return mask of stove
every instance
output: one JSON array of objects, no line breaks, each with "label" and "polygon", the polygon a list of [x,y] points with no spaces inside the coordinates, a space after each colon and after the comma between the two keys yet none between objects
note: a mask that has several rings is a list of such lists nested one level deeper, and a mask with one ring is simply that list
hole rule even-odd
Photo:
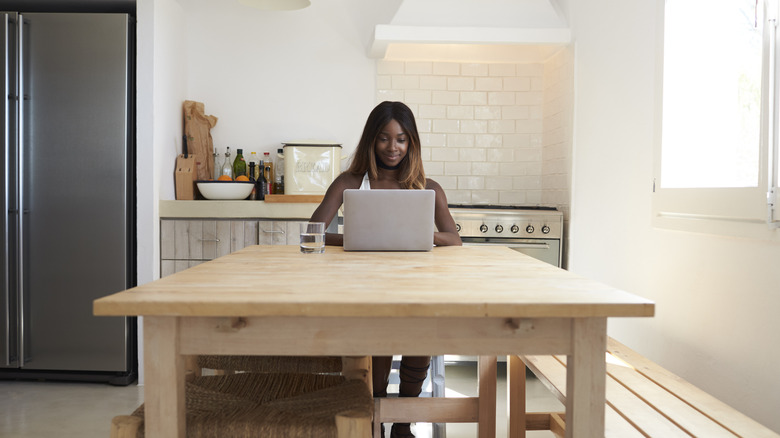
[{"label": "stove", "polygon": [[506,246],[561,268],[561,245],[563,234],[563,222],[562,213],[555,208],[547,206],[471,205],[452,204],[448,206],[464,245],[499,245]]}]

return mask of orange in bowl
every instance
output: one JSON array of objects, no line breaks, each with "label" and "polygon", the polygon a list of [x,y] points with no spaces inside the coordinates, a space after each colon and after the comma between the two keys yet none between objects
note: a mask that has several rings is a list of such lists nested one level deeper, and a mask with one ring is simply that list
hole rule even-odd
[{"label": "orange in bowl", "polygon": [[236,177],[235,181],[249,181],[249,178],[245,175],[240,175]]},{"label": "orange in bowl", "polygon": [[232,178],[228,175],[222,175],[217,179],[220,181],[232,181]]}]

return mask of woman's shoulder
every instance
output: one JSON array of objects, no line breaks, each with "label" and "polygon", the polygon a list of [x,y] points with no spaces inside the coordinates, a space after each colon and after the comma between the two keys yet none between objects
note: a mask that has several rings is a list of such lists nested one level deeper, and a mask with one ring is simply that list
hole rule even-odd
[{"label": "woman's shoulder", "polygon": [[333,182],[333,185],[335,185],[343,190],[346,189],[356,189],[360,187],[364,175],[359,175],[353,174],[348,171],[340,173]]},{"label": "woman's shoulder", "polygon": [[437,190],[442,190],[441,186],[435,181],[433,179],[427,178],[426,179],[426,189]]}]

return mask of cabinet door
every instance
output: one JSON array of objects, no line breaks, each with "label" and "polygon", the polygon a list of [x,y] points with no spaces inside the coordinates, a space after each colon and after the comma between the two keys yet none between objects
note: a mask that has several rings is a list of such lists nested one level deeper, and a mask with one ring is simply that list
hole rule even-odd
[{"label": "cabinet door", "polygon": [[265,245],[282,245],[287,244],[287,221],[259,220],[258,223],[258,244]]},{"label": "cabinet door", "polygon": [[306,221],[286,221],[286,245],[296,245],[300,244],[300,224],[308,222]]}]

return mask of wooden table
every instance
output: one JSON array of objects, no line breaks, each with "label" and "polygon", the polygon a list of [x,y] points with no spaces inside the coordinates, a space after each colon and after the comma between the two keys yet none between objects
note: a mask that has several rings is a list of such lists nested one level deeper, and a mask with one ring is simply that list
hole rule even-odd
[{"label": "wooden table", "polygon": [[146,433],[148,437],[184,437],[184,355],[211,354],[310,355],[429,355],[458,354],[491,356],[511,354],[566,354],[570,365],[567,381],[567,437],[604,437],[606,327],[608,317],[652,317],[655,305],[650,301],[554,267],[504,247],[438,247],[429,252],[345,252],[339,247],[327,247],[324,254],[301,254],[297,246],[253,246],[153,282],[94,301],[95,315],[144,315]]}]

